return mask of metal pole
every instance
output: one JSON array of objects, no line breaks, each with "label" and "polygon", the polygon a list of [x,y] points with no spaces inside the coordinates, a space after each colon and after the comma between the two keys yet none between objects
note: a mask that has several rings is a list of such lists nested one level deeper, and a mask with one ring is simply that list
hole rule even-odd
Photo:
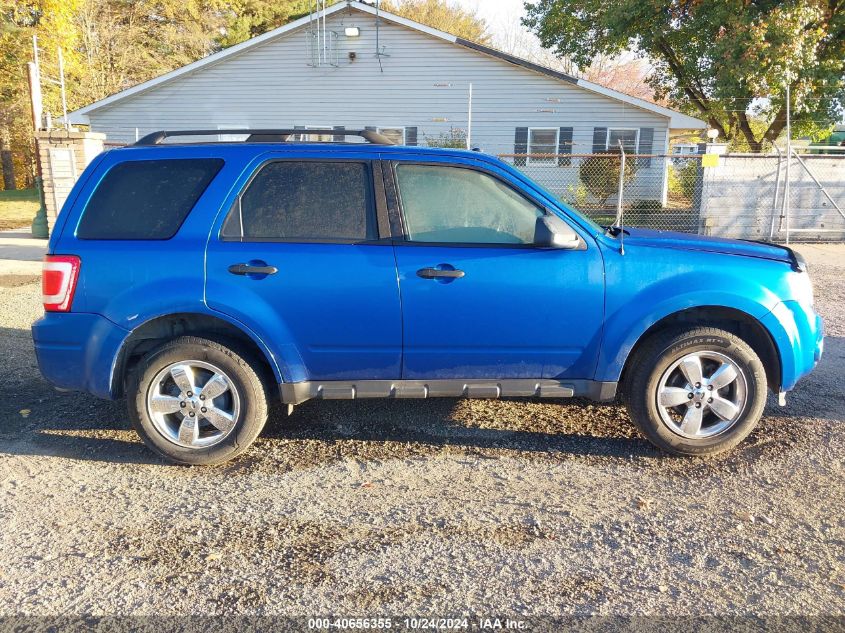
[{"label": "metal pole", "polygon": [[67,105],[65,83],[64,67],[63,56],[61,47],[58,47],[58,56],[59,76],[61,96],[64,120],[66,130],[70,131],[70,124],[68,120]]},{"label": "metal pole", "polygon": [[621,157],[620,172],[618,187],[617,212],[616,223],[620,230],[619,236],[620,238],[620,254],[624,256],[624,232],[623,209],[624,181],[624,177],[626,161],[626,154],[621,139],[619,141]]},{"label": "metal pole", "polygon": [[778,203],[780,184],[781,175],[782,153],[775,143],[774,147],[778,154],[778,158],[776,178],[771,220],[770,231],[770,241],[773,240],[774,234],[775,221],[778,207]]},{"label": "metal pole", "polygon": [[328,64],[328,57],[327,42],[326,38],[327,34],[326,29],[326,0],[323,0],[322,12],[323,24],[322,30],[323,44],[323,64]]},{"label": "metal pole", "polygon": [[791,105],[790,78],[788,75],[786,89],[786,116],[787,148],[786,167],[784,191],[785,198],[784,202],[786,226],[786,244],[789,245],[790,233],[790,212],[791,206],[790,193],[790,168],[792,157],[791,134]]},{"label": "metal pole", "polygon": [[468,121],[466,139],[466,150],[472,150],[471,140],[472,118],[473,85],[472,83],[469,84],[468,103]]}]

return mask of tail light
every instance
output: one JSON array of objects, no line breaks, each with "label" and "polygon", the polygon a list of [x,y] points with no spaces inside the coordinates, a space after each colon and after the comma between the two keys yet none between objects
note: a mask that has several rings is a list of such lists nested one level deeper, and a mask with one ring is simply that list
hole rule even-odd
[{"label": "tail light", "polygon": [[81,262],[79,256],[69,255],[47,255],[44,260],[42,278],[42,299],[45,311],[52,312],[66,312],[70,310],[77,283]]}]

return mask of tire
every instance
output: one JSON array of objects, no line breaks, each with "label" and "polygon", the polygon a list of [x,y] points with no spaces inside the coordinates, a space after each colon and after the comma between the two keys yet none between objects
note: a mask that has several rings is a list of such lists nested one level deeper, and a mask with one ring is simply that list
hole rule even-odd
[{"label": "tire", "polygon": [[[693,456],[715,454],[732,449],[749,435],[760,419],[765,405],[767,387],[765,370],[758,356],[746,342],[734,334],[711,326],[660,331],[645,342],[629,361],[623,392],[628,411],[633,422],[646,438],[659,448],[673,454]],[[696,366],[701,368],[699,387],[689,381],[699,375]],[[733,373],[737,376],[727,383]]]},{"label": "tire", "polygon": [[233,342],[222,342],[190,336],[183,336],[161,345],[145,355],[129,377],[127,388],[127,403],[130,418],[135,429],[148,447],[171,462],[193,465],[210,465],[225,462],[244,452],[262,431],[268,416],[268,392],[259,374],[260,362]]}]

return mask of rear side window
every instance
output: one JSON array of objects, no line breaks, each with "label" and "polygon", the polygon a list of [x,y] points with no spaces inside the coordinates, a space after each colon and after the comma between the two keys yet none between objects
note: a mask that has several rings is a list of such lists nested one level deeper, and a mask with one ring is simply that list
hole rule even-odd
[{"label": "rear side window", "polygon": [[174,236],[204,191],[223,165],[223,159],[204,158],[130,161],[116,165],[109,170],[100,183],[85,208],[77,233],[77,238],[96,240],[165,240]]},{"label": "rear side window", "polygon": [[263,165],[236,202],[223,228],[222,236],[227,239],[297,241],[354,241],[375,239],[377,235],[372,192],[372,182],[368,165],[362,162],[296,161],[276,161]]}]

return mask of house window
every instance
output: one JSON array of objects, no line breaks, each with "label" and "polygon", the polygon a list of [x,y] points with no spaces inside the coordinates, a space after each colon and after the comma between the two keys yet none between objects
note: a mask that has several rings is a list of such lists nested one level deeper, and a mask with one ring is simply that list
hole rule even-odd
[{"label": "house window", "polygon": [[[527,163],[530,165],[556,165],[556,158],[553,156],[557,153],[559,128],[529,128],[528,141],[528,155]],[[537,156],[545,154],[549,156]]]},{"label": "house window", "polygon": [[[326,134],[314,134],[301,133],[297,134],[294,134],[289,140],[297,142],[303,142],[307,141],[316,142],[332,142],[334,137],[332,133]],[[308,130],[331,130],[333,126],[331,125],[306,125],[301,129]]]},{"label": "house window", "polygon": [[607,137],[606,150],[618,151],[620,145],[620,141],[626,153],[635,154],[637,153],[639,137],[639,129],[633,128],[608,128]]},{"label": "house window", "polygon": [[386,137],[398,145],[405,145],[405,127],[380,127],[376,129],[378,133]]}]

